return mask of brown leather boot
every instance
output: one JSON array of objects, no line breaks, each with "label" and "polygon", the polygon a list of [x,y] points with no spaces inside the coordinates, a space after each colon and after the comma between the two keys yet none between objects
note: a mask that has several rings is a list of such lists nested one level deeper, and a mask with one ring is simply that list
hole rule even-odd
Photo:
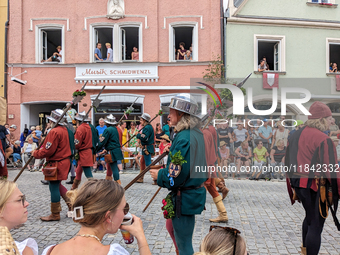
[{"label": "brown leather boot", "polygon": [[72,190],[77,189],[81,181],[76,179],[74,179],[71,189]]},{"label": "brown leather boot", "polygon": [[72,211],[71,201],[70,200],[66,195],[67,194],[61,196],[67,205],[68,207],[68,211]]},{"label": "brown leather boot", "polygon": [[43,221],[59,221],[60,219],[60,215],[61,207],[60,202],[55,202],[57,203],[51,203],[51,210],[52,214],[46,217],[41,217],[40,219]]},{"label": "brown leather boot", "polygon": [[117,180],[116,182],[120,185],[121,185],[121,180]]},{"label": "brown leather boot", "polygon": [[111,176],[106,176],[105,179],[108,180],[113,181],[113,177]]},{"label": "brown leather boot", "polygon": [[301,254],[303,255],[307,255],[306,247],[303,247],[303,244],[301,244]]},{"label": "brown leather boot", "polygon": [[219,196],[214,198],[213,200],[216,205],[217,209],[219,213],[219,216],[217,218],[213,219],[209,219],[209,221],[217,223],[220,222],[228,222],[228,218],[226,210],[224,205],[222,201],[222,198],[219,194]]},{"label": "brown leather boot", "polygon": [[217,186],[220,191],[221,189],[222,195],[222,199],[223,201],[228,194],[229,190],[225,185],[225,183],[223,180],[223,182],[219,179],[214,179],[216,180],[220,181],[219,182]]}]

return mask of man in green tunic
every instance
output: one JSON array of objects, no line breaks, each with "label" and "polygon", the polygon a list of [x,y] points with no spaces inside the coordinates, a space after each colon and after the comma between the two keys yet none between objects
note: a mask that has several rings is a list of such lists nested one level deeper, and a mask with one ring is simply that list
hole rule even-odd
[{"label": "man in green tunic", "polygon": [[[137,140],[138,138],[141,142],[142,150],[142,154],[144,158],[145,164],[146,167],[150,165],[151,163],[151,159],[152,153],[153,155],[155,151],[154,146],[155,141],[154,136],[155,138],[154,130],[151,124],[150,125],[150,120],[151,118],[149,114],[145,113],[144,112],[140,118],[140,122],[143,127],[142,134],[138,133],[137,136]],[[143,177],[142,177],[136,182],[140,183],[143,183]],[[141,168],[140,172],[141,171],[145,170],[144,165],[141,164]]]},{"label": "man in green tunic", "polygon": [[[158,170],[150,170],[151,175],[154,180],[157,180],[157,184],[162,187],[169,189],[171,192],[176,214],[172,221],[176,241],[180,255],[192,255],[194,252],[192,245],[192,238],[195,225],[195,214],[200,214],[204,209],[206,198],[206,190],[204,187],[204,183],[207,179],[206,173],[202,173],[196,172],[197,168],[206,167],[205,147],[203,135],[200,130],[201,122],[197,115],[198,109],[198,104],[191,98],[189,94],[180,94],[171,99],[170,108],[170,112],[169,116],[171,125],[175,127],[176,134],[169,150],[173,156],[177,151],[180,151],[186,162],[181,165],[171,166],[172,159],[168,160],[166,168]],[[169,171],[170,167],[173,170]]]},{"label": "man in green tunic", "polygon": [[116,125],[118,124],[115,117],[111,114],[104,119],[106,120],[104,120],[108,127],[109,128],[105,129],[100,139],[98,146],[96,147],[96,151],[98,151],[103,147],[111,154],[112,162],[111,164],[110,162],[110,167],[112,171],[113,179],[112,177],[110,171],[107,171],[107,174],[106,179],[110,180],[114,179],[114,180],[120,184],[121,184],[119,176],[119,170],[117,165],[117,161],[119,160],[123,160],[123,156],[121,148],[121,146],[119,138],[119,134]]}]

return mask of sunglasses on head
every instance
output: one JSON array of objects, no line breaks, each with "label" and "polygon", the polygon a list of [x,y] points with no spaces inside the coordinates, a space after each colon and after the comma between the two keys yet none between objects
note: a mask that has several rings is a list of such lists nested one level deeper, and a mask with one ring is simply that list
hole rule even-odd
[{"label": "sunglasses on head", "polygon": [[[209,232],[216,229],[223,229],[228,232],[233,234],[235,238],[234,244],[233,255],[235,255],[236,250],[237,236],[238,235],[242,233],[237,229],[229,227],[225,227],[213,225],[211,225],[209,231]],[[247,254],[249,254],[248,252]]]}]

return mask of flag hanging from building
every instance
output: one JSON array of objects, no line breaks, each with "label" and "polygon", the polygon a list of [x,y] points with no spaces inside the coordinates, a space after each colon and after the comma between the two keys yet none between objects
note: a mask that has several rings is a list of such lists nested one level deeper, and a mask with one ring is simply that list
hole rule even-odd
[{"label": "flag hanging from building", "polygon": [[336,91],[340,91],[340,75],[336,75]]},{"label": "flag hanging from building", "polygon": [[263,73],[263,89],[267,89],[278,88],[279,78],[279,74],[277,73]]}]

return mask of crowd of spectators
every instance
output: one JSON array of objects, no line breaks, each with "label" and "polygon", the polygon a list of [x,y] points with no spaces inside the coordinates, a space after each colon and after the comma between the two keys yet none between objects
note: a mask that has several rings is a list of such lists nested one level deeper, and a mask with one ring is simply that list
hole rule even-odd
[{"label": "crowd of spectators", "polygon": [[[20,137],[16,137],[15,133],[17,129],[16,125],[10,125],[6,123],[4,126],[0,125],[0,137],[2,146],[9,167],[10,166],[17,167],[25,164],[30,156],[31,152],[36,149],[39,143],[42,139],[47,133],[50,127],[49,125],[46,126],[44,132],[41,131],[41,127],[39,125],[35,126],[31,126],[30,129],[26,128],[24,130],[20,135]],[[41,161],[36,159],[33,166],[28,165],[28,170],[35,171],[39,170],[40,165]]]},{"label": "crowd of spectators", "polygon": [[[304,127],[304,122],[300,120],[296,120],[295,127],[291,130],[286,127],[282,124],[286,117],[281,115],[279,119],[260,119],[248,126],[249,119],[241,120],[237,120],[237,127],[231,128],[228,123],[217,125],[216,127],[220,142],[221,166],[235,165],[237,171],[230,174],[235,178],[240,179],[240,171],[241,167],[247,167],[252,170],[251,166],[255,166],[258,171],[251,171],[251,173],[246,173],[247,178],[251,180],[265,179],[269,180],[274,178],[284,180],[284,175],[282,171],[282,166],[284,166],[284,157],[288,142],[288,140],[293,133]],[[336,144],[338,155],[338,160],[340,163],[340,146],[338,142],[340,138],[340,131],[339,127],[336,123],[333,117],[331,123],[329,130],[324,131]],[[274,172],[262,172],[262,166],[278,167],[280,171]]]}]

